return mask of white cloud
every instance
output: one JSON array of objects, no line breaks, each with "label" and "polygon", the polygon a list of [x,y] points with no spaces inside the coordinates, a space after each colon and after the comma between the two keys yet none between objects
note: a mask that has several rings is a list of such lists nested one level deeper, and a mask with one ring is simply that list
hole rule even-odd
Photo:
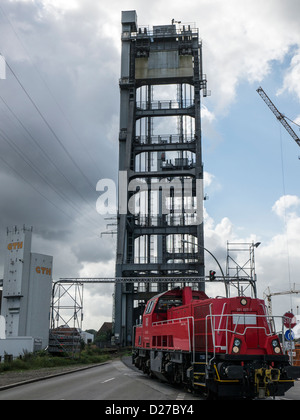
[{"label": "white cloud", "polygon": [[[92,329],[99,330],[101,326],[104,322],[111,322],[112,317],[113,299],[114,285],[109,283],[103,283],[99,282],[97,283],[85,283],[83,291],[84,315],[83,318],[83,330],[88,329]],[[88,262],[83,263],[82,267],[79,271],[79,278],[91,278],[89,279],[98,278],[110,278],[114,277],[115,263],[114,259],[98,263]]]},{"label": "white cloud", "polygon": [[114,277],[114,268],[115,270],[114,264],[114,260],[110,260],[105,262],[91,263],[85,263],[84,262],[82,270],[81,268],[79,272],[79,277],[82,278],[110,278]]},{"label": "white cloud", "polygon": [[[274,61],[282,61],[292,45],[299,45],[299,29],[296,16],[288,14],[280,1],[266,1],[262,2],[230,0],[226,2],[220,1],[204,2],[203,19],[199,16],[201,34],[203,38],[205,57],[204,64],[206,68],[205,72],[209,75],[208,80],[214,99],[217,95],[218,111],[227,111],[228,107],[235,99],[236,88],[241,81],[257,82],[270,73]],[[299,10],[299,4],[288,1],[287,9],[291,3]],[[298,62],[295,57],[295,69]]]},{"label": "white cloud", "polygon": [[[232,222],[225,216],[220,222],[216,224],[212,217],[204,209],[204,227],[205,237],[204,242],[205,246],[217,259],[220,263],[223,268],[225,272],[226,252],[227,241],[235,240],[236,238],[234,230],[234,226]],[[206,260],[210,261],[210,257],[207,253],[205,256]]]},{"label": "white cloud", "polygon": [[[298,280],[296,275],[300,268],[300,197],[288,195],[282,197],[274,204],[273,209],[278,216],[282,219],[283,225],[283,233],[275,235],[270,243],[268,253],[271,254],[276,255],[280,258],[281,255],[284,260],[284,264],[290,272],[291,276],[291,282],[293,283]],[[288,271],[286,270],[285,277],[287,277]]]},{"label": "white cloud", "polygon": [[[64,11],[71,10],[78,8],[78,1],[76,0],[68,0],[68,2],[67,2],[63,0],[41,0],[40,3],[44,6],[46,10],[51,9],[55,9],[60,11]],[[19,3],[32,3],[35,1],[33,0],[11,0],[12,2]]]},{"label": "white cloud", "polygon": [[290,93],[295,93],[298,97],[299,101],[300,99],[300,86],[299,82],[300,78],[300,49],[299,49],[292,58],[290,64],[290,65],[285,75],[282,88],[278,91],[278,94],[280,94],[287,90]]},{"label": "white cloud", "polygon": [[214,181],[215,180],[215,176],[213,174],[206,172],[204,172],[204,188],[206,188],[210,186]]},{"label": "white cloud", "polygon": [[112,303],[113,285],[109,285],[105,294],[100,286],[91,288],[90,286],[85,286],[84,291],[84,307],[83,326],[83,330],[88,329],[92,329],[99,330],[104,322],[111,322],[112,318]]},{"label": "white cloud", "polygon": [[284,196],[283,196],[278,200],[276,202],[272,208],[272,209],[278,216],[282,218],[289,217],[289,218],[294,217],[294,212],[293,214],[292,209],[296,207],[296,208],[300,206],[300,198],[294,195],[286,195]]},{"label": "white cloud", "polygon": [[[296,283],[296,289],[300,289],[300,281],[298,275],[300,271],[300,197],[288,195],[279,198],[274,204],[273,211],[277,214],[281,221],[276,232],[270,237],[268,241],[262,243],[255,251],[257,282],[258,297],[263,298],[264,291],[269,287],[271,292],[286,291],[290,290]],[[261,240],[254,233],[245,238],[240,235],[240,230],[232,221],[225,217],[217,224],[206,211],[204,212],[205,218],[204,222],[205,230],[205,247],[217,257],[225,273],[227,251],[226,246],[227,242],[242,243],[255,243]],[[300,306],[300,295],[288,295],[273,298],[273,314],[280,317],[285,312],[291,309],[296,313],[297,307]],[[216,266],[213,261],[206,253],[206,271]],[[209,289],[210,295],[214,295],[210,284]]]},{"label": "white cloud", "polygon": [[213,112],[209,111],[207,107],[204,105],[202,105],[201,108],[201,114],[202,120],[207,121],[209,123],[215,122],[216,118]]},{"label": "white cloud", "polygon": [[[291,47],[299,45],[299,2],[295,0],[286,0],[283,5],[282,0],[267,0],[263,2],[256,0],[226,0],[202,0],[197,4],[193,0],[187,1],[184,10],[181,2],[172,0],[165,0],[162,7],[161,1],[152,0],[150,11],[146,3],[142,5],[139,0],[124,1],[114,0],[114,7],[107,7],[107,4],[88,0],[74,0],[66,2],[59,0],[41,0],[43,17],[46,23],[47,15],[59,17],[63,20],[67,28],[72,26],[77,16],[82,16],[82,28],[90,27],[94,32],[92,39],[100,38],[105,42],[109,41],[119,55],[121,46],[120,37],[121,10],[137,10],[139,25],[166,24],[172,21],[168,11],[172,9],[172,14],[184,23],[194,21],[200,30],[200,35],[203,41],[204,72],[208,75],[209,87],[213,93],[213,102],[218,106],[218,110],[228,111],[228,107],[235,99],[236,89],[239,83],[244,80],[252,82],[261,81],[271,70],[274,61],[282,61]],[[299,94],[299,49],[291,59],[290,69],[285,78],[284,87]],[[109,61],[109,57],[105,56],[103,64]],[[14,0],[17,4],[21,0]],[[101,46],[99,42],[99,51]]]}]

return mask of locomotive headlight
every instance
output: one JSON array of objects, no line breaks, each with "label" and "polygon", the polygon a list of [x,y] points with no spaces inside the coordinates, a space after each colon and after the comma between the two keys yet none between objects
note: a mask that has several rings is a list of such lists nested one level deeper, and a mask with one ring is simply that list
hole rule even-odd
[{"label": "locomotive headlight", "polygon": [[279,354],[281,351],[280,346],[278,340],[276,340],[276,339],[272,341],[273,351],[277,354]]},{"label": "locomotive headlight", "polygon": [[236,338],[235,337],[233,344],[232,352],[236,354],[239,353],[241,344],[241,340],[240,340]]},{"label": "locomotive headlight", "polygon": [[242,298],[240,301],[240,302],[242,306],[246,306],[247,304],[247,299],[246,298]]}]

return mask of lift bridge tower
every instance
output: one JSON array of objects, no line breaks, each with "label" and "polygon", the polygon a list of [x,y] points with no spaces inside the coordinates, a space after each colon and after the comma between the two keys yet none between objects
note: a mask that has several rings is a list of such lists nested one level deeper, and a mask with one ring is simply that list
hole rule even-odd
[{"label": "lift bridge tower", "polygon": [[[154,295],[173,287],[190,284],[200,290],[204,290],[204,282],[191,282],[192,278],[204,276],[203,205],[203,174],[201,136],[200,101],[201,89],[206,97],[206,79],[202,72],[202,56],[198,30],[190,25],[181,25],[173,20],[169,25],[149,27],[138,27],[136,11],[123,11],[122,16],[122,46],[120,92],[119,171],[119,193],[116,277],[125,279],[116,283],[114,301],[114,328],[116,344],[129,345],[132,341],[133,326],[138,322],[146,301]],[[140,279],[136,283],[131,279]]]}]

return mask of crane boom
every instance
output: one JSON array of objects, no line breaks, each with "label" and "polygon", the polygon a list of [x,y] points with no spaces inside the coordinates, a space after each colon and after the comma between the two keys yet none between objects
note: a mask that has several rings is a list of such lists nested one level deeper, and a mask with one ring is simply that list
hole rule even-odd
[{"label": "crane boom", "polygon": [[286,121],[286,117],[281,113],[279,111],[268,96],[260,86],[257,90],[257,91],[264,101],[268,106],[274,114],[291,136],[294,139],[300,148],[300,139],[295,132],[288,122]]},{"label": "crane boom", "polygon": [[298,289],[297,291],[296,286],[294,283],[294,288],[288,291],[276,292],[271,293],[269,286],[265,291],[264,294],[264,300],[267,300],[267,306],[269,315],[272,316],[272,302],[271,297],[274,296],[284,295],[291,294],[300,294],[300,290]]}]

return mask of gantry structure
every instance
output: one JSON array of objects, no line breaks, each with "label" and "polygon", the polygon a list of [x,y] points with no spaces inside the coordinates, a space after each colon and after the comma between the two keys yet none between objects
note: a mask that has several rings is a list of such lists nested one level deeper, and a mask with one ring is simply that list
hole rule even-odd
[{"label": "gantry structure", "polygon": [[[199,31],[192,25],[183,25],[173,21],[167,25],[149,27],[138,27],[136,11],[123,11],[122,16],[122,41],[120,91],[119,172],[119,191],[116,278],[152,278],[151,282],[116,282],[114,297],[114,330],[116,343],[122,345],[132,344],[132,328],[138,321],[146,301],[154,295],[176,285],[173,278],[178,276],[178,285],[189,284],[189,278],[204,278],[203,201],[203,174],[201,132],[201,92],[206,96],[206,78],[202,71],[202,47],[199,37]],[[204,290],[204,282],[191,283],[192,287]]]}]

